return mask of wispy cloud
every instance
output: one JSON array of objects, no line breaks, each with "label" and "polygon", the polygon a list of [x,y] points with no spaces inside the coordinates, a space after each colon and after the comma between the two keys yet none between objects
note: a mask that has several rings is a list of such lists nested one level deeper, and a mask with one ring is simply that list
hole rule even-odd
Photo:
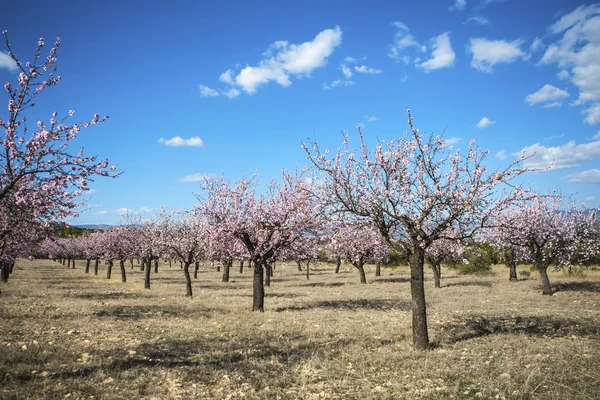
[{"label": "wispy cloud", "polygon": [[179,136],[174,137],[170,139],[159,138],[158,143],[164,144],[168,146],[175,147],[200,147],[204,146],[203,140],[196,136],[191,138],[185,139]]},{"label": "wispy cloud", "polygon": [[481,72],[492,72],[493,68],[496,64],[511,63],[521,57],[527,56],[520,48],[522,44],[522,40],[517,40],[510,42],[499,40],[489,40],[481,38],[470,38],[469,49],[472,55],[472,59],[471,66]]},{"label": "wispy cloud", "polygon": [[570,174],[564,177],[564,179],[572,183],[589,184],[600,184],[600,169],[592,169],[590,170],[584,171]]},{"label": "wispy cloud", "polygon": [[481,26],[489,24],[490,22],[488,18],[479,15],[475,15],[468,18],[464,23],[465,24],[474,23]]},{"label": "wispy cloud", "polygon": [[343,63],[340,67],[346,79],[350,79],[353,75],[353,73],[351,69],[346,65],[344,64]]},{"label": "wispy cloud", "polygon": [[199,85],[200,96],[204,98],[213,97],[219,96],[221,94],[216,90],[211,88],[203,85]]},{"label": "wispy cloud", "polygon": [[208,173],[197,173],[195,174],[187,175],[177,179],[177,181],[182,182],[199,182],[203,181],[208,178],[214,177],[214,174]]},{"label": "wispy cloud", "polygon": [[3,52],[0,52],[0,68],[6,68],[12,71],[16,70],[18,68],[16,64],[12,58],[7,54]]},{"label": "wispy cloud", "polygon": [[354,70],[359,73],[370,74],[378,74],[382,73],[382,70],[374,68],[368,67],[366,65],[362,65],[360,66],[356,66],[355,65]]},{"label": "wispy cloud", "polygon": [[591,125],[600,124],[600,87],[598,78],[600,69],[600,36],[597,31],[600,24],[600,2],[589,5],[581,5],[563,16],[548,28],[551,35],[562,35],[558,40],[548,46],[540,62],[544,64],[556,64],[560,68],[559,77],[563,79],[569,79],[579,90],[579,97],[572,105],[584,105],[585,122]]},{"label": "wispy cloud", "polygon": [[480,129],[484,129],[487,128],[496,123],[496,121],[493,121],[487,118],[488,117],[484,117],[477,123],[476,127]]},{"label": "wispy cloud", "polygon": [[463,139],[459,137],[451,137],[446,139],[445,138],[445,143],[449,145],[453,145],[457,143]]},{"label": "wispy cloud", "polygon": [[336,80],[332,82],[329,84],[324,84],[323,87],[324,90],[328,90],[337,87],[346,87],[355,85],[355,82],[354,82],[350,80],[343,80],[339,79],[341,80]]},{"label": "wispy cloud", "polygon": [[[313,71],[327,64],[327,59],[342,42],[342,31],[338,25],[334,28],[321,31],[313,40],[298,44],[291,44],[286,41],[277,41],[271,44],[263,54],[264,58],[253,66],[248,65],[237,72],[231,69],[224,72],[219,76],[219,80],[231,88],[221,91],[224,95],[231,98],[238,96],[243,91],[248,94],[254,94],[259,87],[273,81],[284,87],[292,84],[291,77],[301,77],[310,75]],[[202,85],[201,96],[204,92],[204,97],[218,96],[220,92]],[[202,87],[207,89],[202,92]]]},{"label": "wispy cloud", "polygon": [[465,9],[466,5],[466,0],[455,0],[454,4],[453,5],[449,7],[449,11],[462,11]]},{"label": "wispy cloud", "polygon": [[368,122],[370,122],[378,120],[379,119],[375,116],[368,116],[366,115],[364,116]]},{"label": "wispy cloud", "polygon": [[507,159],[508,155],[505,150],[501,150],[494,156],[497,158],[501,160]]}]

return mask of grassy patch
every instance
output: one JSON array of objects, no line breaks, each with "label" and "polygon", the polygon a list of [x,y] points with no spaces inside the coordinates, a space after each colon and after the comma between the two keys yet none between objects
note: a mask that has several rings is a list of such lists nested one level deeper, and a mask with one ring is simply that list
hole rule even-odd
[{"label": "grassy patch", "polygon": [[161,265],[158,274],[152,273],[152,289],[143,289],[143,272],[128,269],[128,283],[121,283],[118,275],[107,281],[101,271],[99,276],[83,274],[82,262],[74,271],[51,261],[19,261],[8,285],[3,285],[0,300],[0,398],[153,399],[279,399],[595,399],[600,389],[600,271],[587,270],[583,277],[551,272],[550,279],[557,291],[554,296],[541,296],[537,273],[517,282],[508,282],[508,268],[496,265],[493,276],[466,276],[448,272],[442,278],[442,289],[434,289],[431,275],[426,277],[430,337],[435,346],[432,351],[420,352],[412,350],[409,277],[407,267],[383,268],[383,277],[375,277],[372,265],[368,273],[369,284],[361,286],[356,270],[346,265],[337,276],[327,264],[311,266],[310,281],[292,265],[278,265],[267,293],[265,314],[251,313],[252,273],[246,269],[242,275],[233,267],[231,283],[222,283],[220,273],[204,268],[193,283],[194,298],[185,298],[184,276],[178,266]]}]

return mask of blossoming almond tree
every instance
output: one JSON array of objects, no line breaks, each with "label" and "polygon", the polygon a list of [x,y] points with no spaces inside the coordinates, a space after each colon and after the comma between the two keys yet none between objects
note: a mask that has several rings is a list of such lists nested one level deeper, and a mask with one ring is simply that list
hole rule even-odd
[{"label": "blossoming almond tree", "polygon": [[425,251],[425,258],[430,265],[434,275],[434,288],[441,288],[441,264],[444,262],[460,262],[464,257],[465,244],[462,238],[463,238],[464,234],[450,229],[443,237],[434,241]]},{"label": "blossoming almond tree", "polygon": [[[17,208],[25,204],[31,207],[34,218],[42,222],[46,222],[76,214],[75,210],[82,204],[80,195],[88,189],[88,183],[95,176],[118,176],[114,167],[109,167],[108,160],[98,161],[96,156],[85,156],[82,150],[76,153],[70,152],[69,145],[82,129],[108,119],[97,114],[87,122],[70,122],[74,114],[73,110],[67,111],[61,119],[55,111],[46,123],[39,119],[34,126],[28,125],[27,113],[34,107],[36,98],[47,89],[59,83],[61,78],[56,73],[56,65],[60,39],[57,39],[47,56],[43,57],[44,40],[40,39],[32,62],[22,62],[14,54],[6,31],[4,31],[5,43],[9,56],[18,70],[18,81],[16,85],[6,82],[4,87],[8,95],[8,116],[4,118],[0,115],[0,126],[3,130],[0,151],[0,208]],[[4,229],[0,235],[10,234],[13,229]]]},{"label": "blossoming almond tree", "polygon": [[367,283],[364,267],[365,263],[370,259],[383,259],[388,253],[388,246],[384,241],[379,231],[371,225],[345,223],[337,227],[330,240],[324,248],[329,258],[334,259],[339,258],[344,261],[350,263],[359,271],[360,281],[363,285]]},{"label": "blossoming almond tree", "polygon": [[553,295],[547,272],[548,267],[554,262],[558,268],[569,266],[575,258],[582,259],[595,255],[598,250],[597,237],[597,220],[595,211],[586,213],[585,207],[578,207],[576,203],[571,203],[568,209],[564,209],[561,196],[554,194],[543,195],[539,194],[520,202],[513,207],[496,216],[494,234],[488,236],[497,247],[517,252],[524,260],[532,263],[539,272],[542,286],[543,294]]},{"label": "blossoming almond tree", "polygon": [[256,180],[244,178],[231,183],[222,178],[208,178],[200,187],[203,191],[203,197],[197,196],[202,201],[198,208],[206,218],[212,230],[221,231],[236,238],[245,246],[254,269],[253,288],[253,311],[264,312],[264,272],[266,265],[275,261],[279,250],[288,246],[293,246],[295,241],[302,236],[297,233],[315,228],[320,223],[315,214],[316,207],[307,182],[300,173],[283,173],[280,181],[273,181],[260,196],[256,192]]},{"label": "blossoming almond tree", "polygon": [[517,192],[512,192],[500,200],[498,189],[526,171],[515,162],[503,170],[489,172],[484,164],[487,151],[482,151],[471,141],[466,152],[454,151],[446,145],[442,137],[431,134],[423,136],[415,126],[409,109],[408,114],[409,132],[397,139],[377,142],[373,149],[369,148],[367,141],[359,127],[360,150],[356,152],[350,149],[348,134],[344,134],[343,145],[334,156],[329,156],[327,150],[322,152],[317,143],[302,144],[313,167],[314,179],[324,182],[315,193],[329,208],[333,214],[350,214],[357,218],[370,221],[375,224],[387,242],[397,250],[405,252],[410,260],[411,281],[413,344],[418,349],[429,348],[424,285],[424,259],[426,249],[436,240],[443,238],[448,228],[454,226],[465,232],[485,222],[493,212],[503,209],[517,196]]}]

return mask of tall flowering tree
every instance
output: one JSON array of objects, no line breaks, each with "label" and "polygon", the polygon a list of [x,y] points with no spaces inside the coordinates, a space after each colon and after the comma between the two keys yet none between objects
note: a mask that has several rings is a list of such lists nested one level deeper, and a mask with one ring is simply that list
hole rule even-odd
[{"label": "tall flowering tree", "polygon": [[455,226],[465,232],[486,221],[492,213],[505,207],[518,195],[514,192],[500,200],[498,192],[501,187],[524,172],[516,162],[504,170],[488,171],[484,163],[487,152],[477,148],[472,139],[466,152],[454,151],[445,144],[443,137],[431,134],[423,135],[415,126],[409,109],[408,114],[409,132],[397,139],[377,142],[374,148],[370,148],[359,127],[359,151],[351,150],[347,133],[344,134],[343,145],[334,156],[329,156],[327,150],[321,151],[317,143],[302,144],[313,167],[315,178],[324,181],[315,194],[336,214],[351,214],[355,218],[367,220],[375,224],[387,242],[397,250],[405,252],[410,261],[411,279],[413,343],[417,349],[429,348],[424,285],[424,265],[425,251],[434,241],[444,237],[448,227]]},{"label": "tall flowering tree", "polygon": [[541,195],[539,194],[519,203],[514,207],[506,210],[496,217],[493,233],[487,236],[497,247],[512,252],[524,260],[532,263],[539,272],[543,293],[549,295],[553,293],[546,269],[555,262],[557,268],[568,267],[576,259],[583,259],[594,256],[599,250],[597,239],[597,222],[596,212],[586,212],[585,207],[578,207],[576,203],[572,203],[565,209],[562,202],[562,197],[555,194]]},{"label": "tall flowering tree", "polygon": [[312,229],[317,226],[319,222],[315,215],[315,204],[307,183],[301,173],[290,174],[284,173],[280,181],[273,181],[260,196],[256,191],[256,180],[244,178],[231,183],[222,178],[209,178],[200,186],[203,191],[203,196],[198,196],[201,201],[199,209],[206,218],[212,230],[220,231],[237,239],[243,244],[253,265],[254,270],[253,287],[253,311],[264,312],[264,270],[267,265],[274,262],[280,249],[291,246],[301,237],[298,233]]},{"label": "tall flowering tree", "polygon": [[[96,156],[85,156],[82,150],[74,153],[69,147],[70,142],[77,137],[82,128],[97,124],[108,118],[95,114],[90,120],[82,122],[71,122],[74,114],[73,110],[65,111],[60,118],[59,112],[54,112],[46,122],[40,119],[32,126],[27,116],[35,105],[39,95],[49,88],[59,83],[62,78],[55,72],[60,39],[56,40],[45,57],[43,53],[45,43],[44,39],[40,39],[32,61],[23,62],[16,57],[9,42],[7,31],[3,31],[8,54],[18,71],[16,85],[6,81],[4,87],[8,95],[8,115],[4,116],[0,115],[0,126],[2,130],[0,153],[0,209],[20,209],[24,204],[28,206],[32,218],[45,222],[76,214],[75,210],[82,204],[80,195],[88,190],[88,183],[96,176],[118,176],[114,167],[109,167],[108,160],[98,160]],[[0,235],[8,235],[13,231],[10,227],[4,227]]]},{"label": "tall flowering tree", "polygon": [[350,263],[359,271],[360,281],[363,285],[367,283],[364,267],[368,260],[373,259],[377,260],[385,258],[388,253],[388,246],[384,241],[379,231],[371,225],[351,224],[347,223],[338,226],[330,240],[325,246],[325,250],[329,258],[335,259],[339,258],[343,261]]}]

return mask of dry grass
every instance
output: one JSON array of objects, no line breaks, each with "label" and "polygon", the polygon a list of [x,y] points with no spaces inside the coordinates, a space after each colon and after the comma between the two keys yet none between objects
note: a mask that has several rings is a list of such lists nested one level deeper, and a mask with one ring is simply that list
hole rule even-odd
[{"label": "dry grass", "polygon": [[307,279],[293,267],[278,266],[271,287],[267,288],[266,313],[251,313],[251,270],[240,276],[234,268],[231,283],[221,283],[217,271],[202,270],[194,284],[194,298],[186,298],[182,271],[162,265],[158,275],[153,275],[152,290],[144,290],[142,272],[128,269],[128,283],[121,283],[117,267],[111,280],[83,274],[81,262],[74,271],[56,263],[41,261],[20,261],[8,285],[3,285],[0,300],[0,398],[133,399],[194,398],[239,399],[453,399],[471,398],[500,399],[597,399],[600,387],[600,272],[590,270],[585,277],[568,277],[560,273],[550,274],[552,284],[560,289],[554,296],[541,296],[536,274],[518,282],[508,282],[508,271],[502,266],[495,267],[496,276],[480,277],[444,275],[441,289],[434,289],[432,280],[426,281],[430,335],[436,348],[422,353],[411,349],[410,302],[407,268],[384,269],[383,277],[375,279],[371,268],[368,285],[359,285],[356,271],[335,275],[332,268],[322,266]]}]

